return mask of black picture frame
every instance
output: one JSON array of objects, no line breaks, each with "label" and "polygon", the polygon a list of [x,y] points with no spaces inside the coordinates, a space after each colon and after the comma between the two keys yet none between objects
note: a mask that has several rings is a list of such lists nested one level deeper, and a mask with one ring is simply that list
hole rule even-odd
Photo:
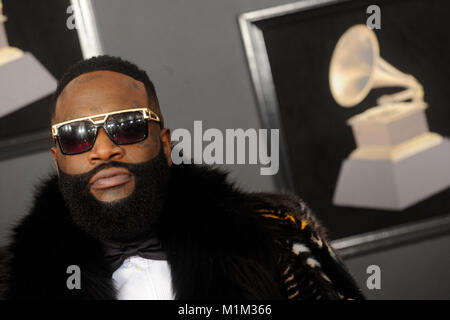
[{"label": "black picture frame", "polygon": [[[3,0],[3,14],[8,18],[4,25],[10,46],[16,47],[25,52],[29,52],[57,79],[62,76],[67,67],[83,58],[82,50],[76,28],[69,28],[67,22],[73,13],[69,8],[72,4],[70,0],[50,0],[45,2],[28,0]],[[52,110],[52,96],[48,95],[18,110],[6,115],[0,119],[0,160],[2,160],[46,150],[53,145],[51,137],[50,121]]]},{"label": "black picture frame", "polygon": [[[426,111],[431,130],[450,137],[449,113],[445,107],[449,102],[445,88],[445,80],[449,73],[448,45],[450,38],[446,33],[445,12],[449,12],[450,5],[444,1],[402,0],[369,1],[359,0],[307,0],[285,5],[244,13],[239,18],[242,37],[262,124],[265,128],[280,129],[280,172],[275,178],[277,187],[304,197],[330,232],[333,245],[345,258],[448,233],[450,229],[450,190],[443,191],[428,202],[424,201],[401,213],[367,210],[363,212],[352,208],[342,208],[334,212],[330,204],[322,205],[320,201],[331,201],[330,190],[335,186],[323,185],[329,196],[324,200],[315,195],[312,177],[307,171],[322,174],[316,167],[329,165],[314,154],[311,141],[320,144],[320,134],[310,134],[301,128],[297,128],[304,136],[303,143],[292,143],[293,128],[292,121],[300,113],[287,111],[287,107],[299,95],[292,83],[308,92],[305,96],[320,96],[317,100],[299,97],[298,103],[304,108],[321,104],[337,108],[328,116],[345,125],[345,119],[375,105],[376,98],[385,93],[396,92],[398,88],[377,89],[367,97],[364,104],[350,110],[343,110],[332,99],[328,84],[328,69],[332,51],[340,35],[352,25],[365,22],[367,18],[366,7],[376,4],[381,8],[382,24],[389,32],[379,32],[381,44],[381,56],[398,68],[419,77],[426,91],[425,99],[432,107],[432,112]],[[336,180],[339,164],[354,147],[351,129],[347,127],[339,139],[347,142],[341,151],[339,141],[334,148],[336,163],[329,164],[335,171],[323,170],[325,179]],[[334,124],[312,113],[303,112],[304,117],[310,121],[306,126],[316,132]],[[410,70],[411,61],[420,57],[426,62]],[[433,45],[429,48],[418,45],[414,41],[417,37]],[[302,157],[309,158],[310,163],[298,162],[299,156],[294,152],[302,152]],[[294,166],[304,166],[303,175],[299,175]],[[417,21],[417,25],[411,29],[411,21]],[[382,45],[396,40],[393,46]],[[431,64],[433,73],[425,71]],[[308,68],[309,64],[314,66],[314,73]],[[300,180],[303,184],[302,188],[298,187]],[[416,46],[408,48],[411,43]]]}]

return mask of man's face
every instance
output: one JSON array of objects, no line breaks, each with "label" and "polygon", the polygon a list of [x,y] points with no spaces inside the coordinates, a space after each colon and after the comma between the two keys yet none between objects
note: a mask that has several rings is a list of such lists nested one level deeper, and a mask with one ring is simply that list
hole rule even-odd
[{"label": "man's face", "polygon": [[[97,71],[84,74],[72,80],[64,89],[57,100],[53,124],[78,118],[136,107],[143,107],[147,106],[154,111],[158,110],[156,106],[149,104],[145,87],[143,83],[123,74],[110,71]],[[115,161],[132,164],[146,162],[156,157],[160,149],[161,143],[169,165],[171,165],[170,132],[168,128],[161,129],[159,123],[149,120],[148,127],[148,137],[144,140],[135,144],[123,145],[117,145],[109,138],[104,130],[100,128],[93,148],[86,152],[74,155],[64,155],[58,146],[51,148],[57,170],[72,175],[83,174],[104,163]],[[99,201],[109,202],[127,197],[135,190],[136,182],[134,175],[125,168],[112,168],[102,170],[92,177],[89,187],[92,195]],[[105,174],[104,179],[95,179]]]}]

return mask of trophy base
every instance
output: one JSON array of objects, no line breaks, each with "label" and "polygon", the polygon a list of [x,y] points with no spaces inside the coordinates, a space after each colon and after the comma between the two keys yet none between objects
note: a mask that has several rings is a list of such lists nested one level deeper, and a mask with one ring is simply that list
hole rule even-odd
[{"label": "trophy base", "polygon": [[5,47],[0,48],[0,66],[7,63],[19,58],[23,55],[23,51],[19,49],[14,47],[7,46]]},{"label": "trophy base", "polygon": [[[53,93],[56,89],[57,83],[53,76],[46,69],[31,53],[22,51],[16,48],[10,47],[0,49],[0,118]],[[1,61],[8,61],[2,65]]]},{"label": "trophy base", "polygon": [[443,138],[440,143],[395,162],[391,159],[362,159],[348,158],[343,162],[338,179],[333,200],[333,205],[377,209],[402,210],[437,193],[446,189],[450,186],[450,142],[449,138]]}]

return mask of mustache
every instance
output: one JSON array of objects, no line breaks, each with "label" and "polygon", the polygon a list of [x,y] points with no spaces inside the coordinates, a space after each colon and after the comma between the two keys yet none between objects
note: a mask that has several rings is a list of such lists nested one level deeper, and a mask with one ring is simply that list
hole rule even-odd
[{"label": "mustache", "polygon": [[136,175],[136,170],[147,162],[135,163],[128,163],[116,161],[112,161],[108,162],[102,163],[87,172],[79,174],[70,174],[66,173],[59,169],[61,175],[69,177],[73,180],[76,180],[80,184],[84,185],[88,185],[91,178],[101,170],[110,168],[115,167],[121,167],[126,169],[130,171],[134,175]]}]

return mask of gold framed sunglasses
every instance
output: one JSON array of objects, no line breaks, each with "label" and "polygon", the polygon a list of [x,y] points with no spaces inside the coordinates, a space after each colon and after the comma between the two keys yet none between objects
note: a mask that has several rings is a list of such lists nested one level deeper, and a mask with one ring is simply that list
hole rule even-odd
[{"label": "gold framed sunglasses", "polygon": [[113,142],[119,145],[132,144],[142,141],[148,137],[148,121],[161,122],[159,116],[147,107],[141,107],[99,114],[75,119],[52,125],[52,138],[57,141],[62,153],[68,155],[72,155],[82,153],[88,151],[93,148],[97,137],[99,128],[102,127]]}]

